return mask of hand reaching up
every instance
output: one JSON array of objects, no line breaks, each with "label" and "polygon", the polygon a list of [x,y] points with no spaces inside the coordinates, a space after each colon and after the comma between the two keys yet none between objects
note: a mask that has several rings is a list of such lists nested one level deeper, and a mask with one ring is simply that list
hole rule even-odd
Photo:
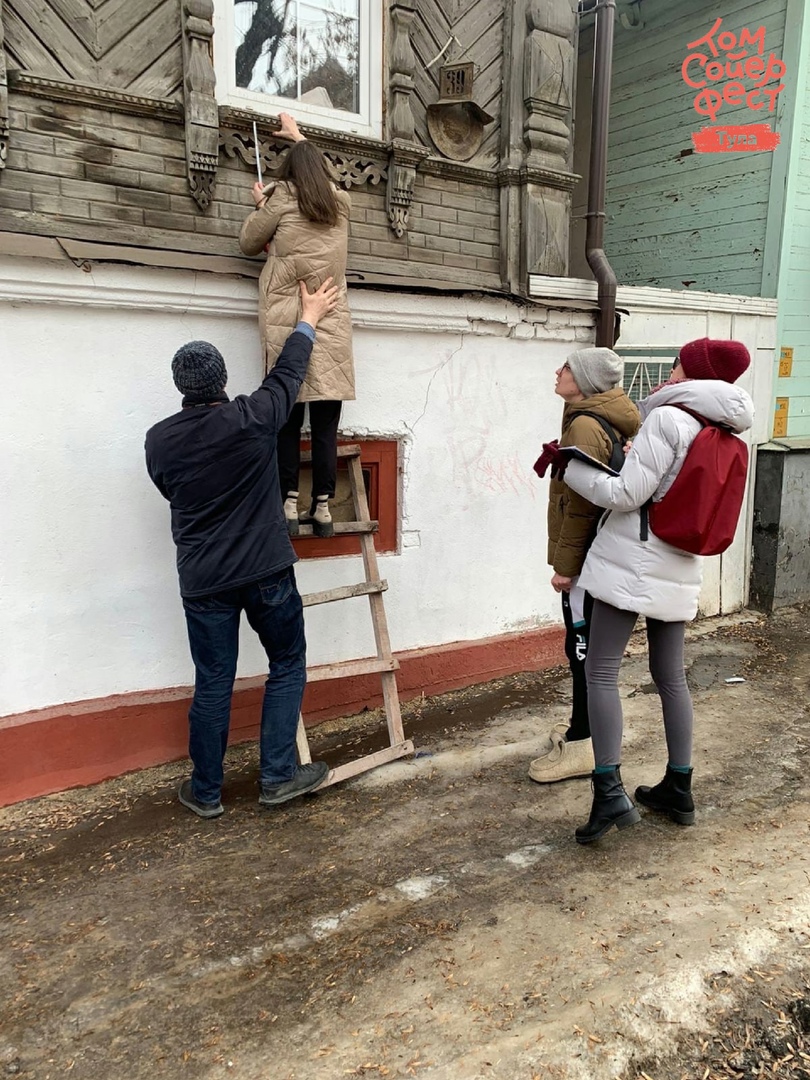
[{"label": "hand reaching up", "polygon": [[333,277],[328,277],[316,292],[310,293],[304,281],[299,282],[301,297],[301,320],[309,324],[315,329],[320,319],[333,310],[336,304],[339,291],[337,287],[332,285]]},{"label": "hand reaching up", "polygon": [[275,133],[278,137],[290,140],[296,142],[301,141],[305,141],[305,137],[300,131],[296,122],[292,116],[285,112],[279,113],[281,127]]}]

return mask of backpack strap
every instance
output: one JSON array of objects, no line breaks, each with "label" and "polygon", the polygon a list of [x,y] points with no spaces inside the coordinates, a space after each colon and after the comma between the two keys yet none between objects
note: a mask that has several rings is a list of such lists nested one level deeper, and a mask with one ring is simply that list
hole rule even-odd
[{"label": "backpack strap", "polygon": [[710,426],[714,426],[712,422],[708,420],[700,414],[685,405],[676,403],[672,403],[670,406],[678,409],[686,413],[699,422],[702,427]]},{"label": "backpack strap", "polygon": [[673,403],[671,407],[675,407],[685,412],[701,423],[702,427],[713,427],[732,434],[736,434],[729,425],[716,421],[709,420],[688,407],[681,404],[677,404]]},{"label": "backpack strap", "polygon": [[593,412],[583,410],[576,413],[571,422],[575,419],[581,416],[586,416],[596,420],[610,440],[613,446],[624,446],[624,441],[615,428],[603,417]]},{"label": "backpack strap", "polygon": [[587,409],[582,409],[574,414],[571,420],[571,424],[579,416],[590,416],[591,420],[595,420],[610,439],[611,442],[621,442],[621,437],[615,427],[611,423],[598,413],[592,412],[588,412]]}]

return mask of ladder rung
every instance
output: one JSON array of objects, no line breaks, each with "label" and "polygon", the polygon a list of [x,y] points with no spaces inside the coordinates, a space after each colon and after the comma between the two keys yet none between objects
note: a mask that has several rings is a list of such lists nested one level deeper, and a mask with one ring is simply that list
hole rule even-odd
[{"label": "ladder rung", "polygon": [[395,657],[385,659],[373,658],[340,662],[312,667],[307,670],[307,683],[360,675],[389,672],[399,670],[399,664]]},{"label": "ladder rung", "polygon": [[389,588],[386,580],[375,582],[365,582],[354,585],[339,587],[319,592],[302,595],[303,606],[308,607],[360,596],[382,593]]},{"label": "ladder rung", "polygon": [[[347,444],[337,446],[337,454],[338,458],[348,458],[359,457],[361,453],[361,447],[356,444]],[[301,452],[300,461],[306,463],[311,463],[312,459],[312,450]]]},{"label": "ladder rung", "polygon": [[413,754],[415,750],[411,739],[388,747],[380,751],[360,758],[330,770],[325,781],[321,784],[319,790],[338,782],[366,772],[381,765]]},{"label": "ladder rung", "polygon": [[[370,521],[364,522],[334,522],[334,529],[335,535],[360,534],[364,534],[376,532],[379,526],[377,521]],[[315,535],[311,525],[300,523],[298,537],[311,537]]]}]

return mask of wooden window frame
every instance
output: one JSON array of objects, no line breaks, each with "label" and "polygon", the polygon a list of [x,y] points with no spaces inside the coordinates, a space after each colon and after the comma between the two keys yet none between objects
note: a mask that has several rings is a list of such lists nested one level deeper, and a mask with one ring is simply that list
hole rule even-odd
[{"label": "wooden window frame", "polygon": [[[347,438],[338,440],[339,445],[359,445],[361,449],[361,469],[370,478],[367,486],[369,507],[371,518],[379,522],[379,529],[374,535],[375,547],[378,553],[396,553],[398,549],[399,523],[399,443],[396,439],[378,440]],[[300,559],[331,557],[341,555],[360,555],[360,541],[358,535],[337,535],[327,539],[315,537],[297,537],[292,539],[293,546]],[[346,469],[346,461],[338,459],[338,470]],[[301,449],[310,450],[310,442],[303,440]]]},{"label": "wooden window frame", "polygon": [[383,92],[382,79],[383,57],[383,30],[382,7],[378,0],[360,0],[360,112],[353,113],[248,90],[236,85],[235,70],[236,38],[234,24],[234,0],[214,0],[214,34],[213,47],[217,102],[221,104],[275,116],[281,111],[288,111],[300,122],[332,131],[348,133],[380,139],[383,134]]}]

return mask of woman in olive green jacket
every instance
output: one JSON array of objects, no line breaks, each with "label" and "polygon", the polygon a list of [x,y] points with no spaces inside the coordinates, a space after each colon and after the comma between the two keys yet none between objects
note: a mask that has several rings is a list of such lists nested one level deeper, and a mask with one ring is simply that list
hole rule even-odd
[{"label": "woman in olive green jacket", "polygon": [[[570,724],[554,729],[529,769],[529,776],[540,784],[589,774],[594,767],[588,715],[587,686],[584,668],[587,654],[592,598],[578,586],[578,578],[603,511],[568,487],[560,477],[550,481],[548,516],[548,561],[554,570],[551,585],[561,596],[566,635],[565,646],[573,681],[573,703]],[[615,447],[636,435],[640,422],[638,410],[621,387],[622,361],[611,349],[595,348],[576,351],[557,372],[555,391],[565,401],[560,446],[575,446],[605,464],[609,464]]]}]

